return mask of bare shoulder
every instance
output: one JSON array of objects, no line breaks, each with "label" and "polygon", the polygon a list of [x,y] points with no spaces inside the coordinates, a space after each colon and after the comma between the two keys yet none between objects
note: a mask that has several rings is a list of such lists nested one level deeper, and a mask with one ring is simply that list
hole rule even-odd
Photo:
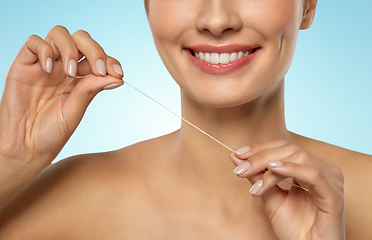
[{"label": "bare shoulder", "polygon": [[346,219],[346,227],[348,239],[370,239],[372,236],[372,230],[370,226],[372,226],[372,205],[371,201],[372,197],[372,190],[371,186],[372,178],[372,156],[365,154],[353,151],[319,141],[299,136],[296,136],[296,140],[298,139],[299,144],[318,156],[322,159],[330,163],[339,167],[343,172],[345,179],[344,185],[346,204],[346,211],[345,215]]},{"label": "bare shoulder", "polygon": [[[142,186],[146,185],[141,168],[141,163],[145,158],[144,150],[150,148],[154,144],[150,141],[133,145],[117,151],[102,153],[75,156],[61,161],[46,168],[33,182],[27,189],[0,210],[0,239],[55,239],[55,236],[62,236],[66,239],[74,239],[78,232],[86,230],[92,233],[92,227],[99,223],[98,229],[112,229],[115,224],[116,212],[126,212],[125,206],[134,207],[146,199]],[[97,235],[91,237],[84,235],[90,239],[96,239]],[[98,234],[98,230],[93,230],[94,234]]]},{"label": "bare shoulder", "polygon": [[365,154],[343,148],[327,143],[297,135],[295,135],[295,139],[297,143],[306,149],[320,157],[322,159],[341,168],[343,171],[346,177],[358,177],[362,178],[367,176],[360,173],[368,173],[372,164],[372,155]]}]

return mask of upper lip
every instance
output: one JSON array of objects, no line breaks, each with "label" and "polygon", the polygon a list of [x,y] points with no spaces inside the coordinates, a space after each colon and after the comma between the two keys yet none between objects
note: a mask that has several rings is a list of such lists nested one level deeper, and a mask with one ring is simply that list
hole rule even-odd
[{"label": "upper lip", "polygon": [[231,44],[227,45],[221,45],[217,46],[211,45],[199,45],[187,46],[183,48],[188,49],[194,52],[199,52],[218,53],[225,53],[240,52],[240,51],[244,52],[249,51],[253,49],[260,48],[260,46],[256,45],[248,45],[234,44]]}]

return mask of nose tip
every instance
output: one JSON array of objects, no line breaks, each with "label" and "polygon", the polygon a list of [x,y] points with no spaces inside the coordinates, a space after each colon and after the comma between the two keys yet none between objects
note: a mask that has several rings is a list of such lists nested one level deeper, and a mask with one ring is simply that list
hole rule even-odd
[{"label": "nose tip", "polygon": [[242,21],[238,13],[230,3],[229,5],[229,1],[208,1],[208,3],[204,5],[196,23],[196,27],[199,32],[208,32],[211,34],[216,36],[225,35],[229,33],[235,32],[240,30],[242,26]]}]

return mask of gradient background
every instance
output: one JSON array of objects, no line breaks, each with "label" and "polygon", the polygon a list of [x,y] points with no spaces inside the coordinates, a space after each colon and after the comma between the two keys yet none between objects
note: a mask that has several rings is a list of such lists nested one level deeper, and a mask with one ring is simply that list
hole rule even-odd
[{"label": "gradient background", "polygon": [[[319,0],[315,23],[310,30],[300,32],[297,50],[293,65],[286,78],[286,112],[288,129],[294,132],[356,151],[372,154],[372,115],[371,111],[372,97],[370,93],[372,86],[372,48],[371,44],[372,32],[372,2],[367,0],[352,1],[341,0],[337,1]],[[29,35],[34,34],[44,37],[53,26],[58,24],[67,27],[71,33],[81,29],[88,31],[94,39],[102,45],[107,54],[117,58],[123,66],[126,80],[176,112],[180,113],[179,89],[163,66],[154,46],[145,13],[142,0],[100,1],[89,0],[40,1],[13,0],[0,2],[0,30],[1,34],[0,55],[0,92],[2,92],[6,73],[17,53]],[[56,160],[77,154],[115,150],[134,143],[174,131],[180,127],[180,120],[140,94],[128,86],[124,86],[115,90],[102,92],[94,100],[88,109],[83,121]]]}]

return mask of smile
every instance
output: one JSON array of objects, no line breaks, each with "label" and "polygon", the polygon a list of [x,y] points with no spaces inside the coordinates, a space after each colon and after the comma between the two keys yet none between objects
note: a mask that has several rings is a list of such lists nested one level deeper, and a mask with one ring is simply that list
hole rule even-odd
[{"label": "smile", "polygon": [[243,52],[243,51],[228,53],[218,53],[198,52],[192,52],[193,56],[203,61],[214,64],[227,64],[234,61],[238,60],[244,57],[246,57],[252,54],[257,50],[255,49],[251,49],[251,50]]},{"label": "smile", "polygon": [[222,46],[202,45],[196,46],[191,46],[184,48],[186,54],[195,67],[204,72],[210,74],[215,74],[220,75],[232,73],[241,69],[248,65],[257,56],[261,49],[261,46],[237,45],[226,45]]}]

